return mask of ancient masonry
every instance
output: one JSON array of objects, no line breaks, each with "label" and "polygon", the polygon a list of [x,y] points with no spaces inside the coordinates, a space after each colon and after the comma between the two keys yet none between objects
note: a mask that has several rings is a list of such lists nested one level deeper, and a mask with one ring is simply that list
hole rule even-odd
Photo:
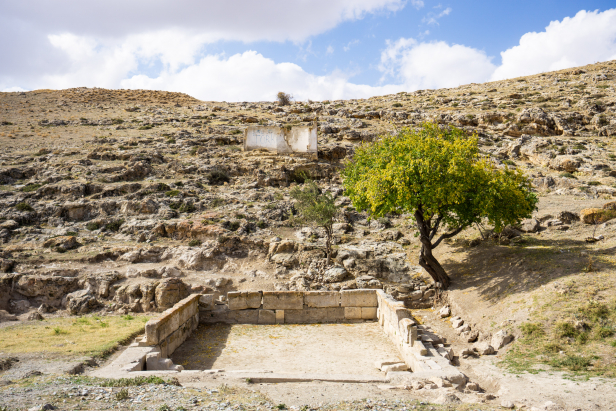
[{"label": "ancient masonry", "polygon": [[[403,302],[397,301],[380,289],[355,289],[357,290],[300,292],[292,291],[252,291],[230,292],[225,300],[215,300],[212,294],[194,294],[177,303],[158,318],[149,321],[146,325],[146,336],[128,347],[114,362],[95,373],[100,376],[124,377],[154,373],[215,373],[219,370],[185,371],[182,366],[174,365],[168,357],[185,341],[199,323],[264,324],[298,324],[339,323],[365,321],[378,321],[383,331],[398,350],[404,363],[384,363],[377,366],[387,374],[383,381],[399,384],[409,384],[413,381],[438,378],[455,385],[464,385],[468,378],[449,363],[453,356],[451,349],[444,347],[440,338],[415,321],[410,310],[405,308]],[[285,381],[282,377],[271,375],[270,379]],[[307,380],[316,378],[306,376]],[[354,380],[349,377],[345,381]]]}]

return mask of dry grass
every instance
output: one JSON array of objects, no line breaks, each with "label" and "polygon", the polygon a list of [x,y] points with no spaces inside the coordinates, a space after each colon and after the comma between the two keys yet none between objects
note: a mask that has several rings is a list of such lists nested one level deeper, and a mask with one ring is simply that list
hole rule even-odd
[{"label": "dry grass", "polygon": [[9,353],[21,353],[48,352],[68,354],[104,355],[117,346],[144,330],[144,325],[150,317],[142,316],[133,317],[129,316],[89,316],[51,319],[25,324],[0,328],[0,352]]}]

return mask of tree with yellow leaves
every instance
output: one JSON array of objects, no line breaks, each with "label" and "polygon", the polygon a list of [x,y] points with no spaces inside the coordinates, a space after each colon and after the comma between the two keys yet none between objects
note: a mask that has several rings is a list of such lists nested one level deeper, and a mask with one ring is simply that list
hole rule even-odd
[{"label": "tree with yellow leaves", "polygon": [[421,244],[419,263],[445,290],[450,284],[450,278],[433,254],[433,250],[445,239],[452,238],[471,225],[486,220],[499,233],[505,226],[519,223],[522,219],[530,217],[537,204],[538,199],[531,189],[530,181],[518,170],[500,169],[479,154],[477,136],[468,137],[463,130],[452,127],[442,128],[435,124],[427,123],[417,130],[405,129],[396,135],[385,137],[371,144],[364,144],[357,149],[353,158],[346,166],[343,173],[346,192],[357,210],[366,210],[373,216],[378,217],[390,213],[407,213],[412,214]]}]

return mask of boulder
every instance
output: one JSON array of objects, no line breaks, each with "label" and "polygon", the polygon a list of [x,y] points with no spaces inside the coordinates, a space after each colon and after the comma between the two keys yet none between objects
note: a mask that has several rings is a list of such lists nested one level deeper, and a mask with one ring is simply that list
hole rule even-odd
[{"label": "boulder", "polygon": [[477,343],[473,346],[473,350],[477,352],[480,355],[491,355],[495,354],[495,351],[493,347],[487,342],[479,342],[481,343]]},{"label": "boulder", "polygon": [[358,288],[363,289],[382,289],[382,283],[377,279],[371,276],[363,275],[365,276],[360,276],[356,278],[356,283]]},{"label": "boulder", "polygon": [[596,208],[589,208],[581,210],[580,215],[582,221],[586,224],[598,224],[603,223],[612,219],[616,217],[616,211],[608,209]]},{"label": "boulder", "polygon": [[339,266],[335,266],[325,271],[323,278],[324,283],[334,283],[344,281],[348,274],[347,270],[343,267]]},{"label": "boulder", "polygon": [[58,237],[54,237],[49,239],[43,243],[43,247],[50,248],[55,248],[62,251],[66,251],[74,248],[78,246],[77,240],[75,236],[60,236]]},{"label": "boulder", "polygon": [[566,155],[562,155],[556,157],[549,162],[549,167],[557,171],[563,171],[572,173],[578,170],[582,163],[582,161],[579,157],[575,157]]},{"label": "boulder", "polygon": [[66,296],[66,306],[71,315],[79,315],[86,314],[100,307],[101,303],[92,295],[89,289],[84,289],[86,290],[81,290],[71,293]]},{"label": "boulder", "polygon": [[188,287],[184,284],[182,280],[175,278],[168,278],[161,281],[157,286],[155,290],[155,296],[156,304],[159,309],[166,309],[170,308],[179,301],[188,296]]},{"label": "boulder", "polygon": [[450,316],[451,315],[451,311],[449,307],[450,306],[443,306],[439,311],[439,315],[441,318],[445,318]]},{"label": "boulder", "polygon": [[521,231],[527,233],[536,233],[540,228],[540,223],[537,219],[533,218],[522,221],[520,228]]},{"label": "boulder", "polygon": [[511,342],[514,338],[513,335],[509,334],[509,332],[505,330],[502,330],[493,335],[493,336],[491,340],[491,345],[495,350],[499,350],[500,349]]}]

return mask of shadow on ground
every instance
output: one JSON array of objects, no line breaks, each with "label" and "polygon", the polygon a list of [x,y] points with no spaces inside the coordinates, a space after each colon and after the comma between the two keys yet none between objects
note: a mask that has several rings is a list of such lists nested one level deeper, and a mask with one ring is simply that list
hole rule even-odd
[{"label": "shadow on ground", "polygon": [[215,323],[217,324],[201,324],[183,344],[175,351],[171,357],[175,365],[181,365],[188,370],[206,370],[211,369],[217,358],[219,358],[226,346],[229,335],[231,331],[231,324]]},{"label": "shadow on ground", "polygon": [[524,236],[514,245],[500,245],[492,241],[486,241],[475,247],[470,247],[460,244],[450,246],[453,253],[464,253],[465,257],[457,261],[450,259],[442,263],[452,279],[450,290],[462,290],[475,289],[486,299],[493,302],[507,294],[532,291],[553,280],[581,272],[590,271],[613,270],[616,266],[610,259],[601,257],[615,254],[616,248],[612,247],[598,250],[596,245],[587,243],[583,240],[565,239],[545,239]]}]

